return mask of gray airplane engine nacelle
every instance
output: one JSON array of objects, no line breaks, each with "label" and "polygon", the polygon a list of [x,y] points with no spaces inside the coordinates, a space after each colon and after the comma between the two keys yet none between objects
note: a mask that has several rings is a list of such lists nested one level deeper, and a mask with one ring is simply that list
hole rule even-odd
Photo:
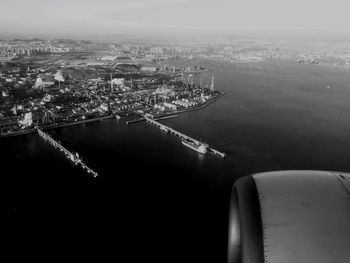
[{"label": "gray airplane engine nacelle", "polygon": [[350,174],[336,172],[314,171],[282,171],[257,174],[240,178],[235,183],[231,195],[228,246],[228,263],[287,263],[291,262],[306,263],[313,263],[350,262]]}]

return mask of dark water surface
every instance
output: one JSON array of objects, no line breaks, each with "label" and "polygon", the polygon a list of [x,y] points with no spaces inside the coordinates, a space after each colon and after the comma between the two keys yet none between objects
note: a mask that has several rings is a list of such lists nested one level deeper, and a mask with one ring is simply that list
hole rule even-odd
[{"label": "dark water surface", "polygon": [[49,132],[68,148],[79,153],[91,168],[101,175],[95,180],[79,168],[75,167],[62,155],[36,135],[30,135],[0,140],[2,184],[7,215],[21,226],[48,225],[48,229],[56,229],[60,226],[70,226],[73,230],[68,234],[80,233],[93,243],[108,242],[115,253],[127,253],[131,262],[134,257],[150,261],[165,261],[226,262],[227,222],[230,191],[235,179],[247,174],[275,170],[297,169],[350,170],[350,75],[348,71],[324,67],[320,65],[301,65],[293,61],[269,61],[256,64],[262,68],[197,60],[187,64],[206,66],[214,71],[216,88],[227,93],[224,97],[203,110],[187,113],[175,119],[163,121],[178,130],[202,140],[228,153],[228,158],[223,159],[210,155],[203,156],[182,145],[178,138],[162,133],[158,128],[142,123],[127,126],[124,121],[110,120],[58,129]]}]

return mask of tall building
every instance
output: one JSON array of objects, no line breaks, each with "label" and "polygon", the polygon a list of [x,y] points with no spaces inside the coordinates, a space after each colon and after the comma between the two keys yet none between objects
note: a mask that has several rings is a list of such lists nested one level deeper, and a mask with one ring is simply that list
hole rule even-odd
[{"label": "tall building", "polygon": [[111,92],[113,92],[113,86],[112,73],[110,74],[111,80]]},{"label": "tall building", "polygon": [[210,88],[211,91],[215,91],[214,86],[214,76],[212,76],[212,80]]},{"label": "tall building", "polygon": [[200,88],[204,87],[203,86],[203,81],[202,72],[200,72]]}]

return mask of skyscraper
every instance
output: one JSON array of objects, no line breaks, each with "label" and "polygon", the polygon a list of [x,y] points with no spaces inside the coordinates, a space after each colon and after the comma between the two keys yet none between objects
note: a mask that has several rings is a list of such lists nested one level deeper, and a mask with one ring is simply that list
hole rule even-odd
[{"label": "skyscraper", "polygon": [[216,90],[214,88],[214,76],[212,76],[212,80],[210,88],[211,92],[212,91]]}]

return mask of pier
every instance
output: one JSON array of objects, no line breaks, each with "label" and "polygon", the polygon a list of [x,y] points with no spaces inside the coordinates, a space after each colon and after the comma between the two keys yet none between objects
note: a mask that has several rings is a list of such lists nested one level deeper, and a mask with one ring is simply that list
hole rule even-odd
[{"label": "pier", "polygon": [[[143,117],[140,117],[140,118],[128,121],[126,121],[126,124],[138,123],[139,122],[145,121],[147,120]],[[175,118],[179,116],[177,115],[168,115],[170,116],[165,116],[153,119],[157,121],[158,120],[162,120],[166,119]],[[137,115],[138,115],[142,116],[138,113],[133,112]]]},{"label": "pier", "polygon": [[54,148],[58,149],[65,154],[68,159],[72,161],[75,165],[81,165],[83,169],[87,171],[90,175],[91,173],[95,179],[98,175],[98,173],[93,170],[86,165],[79,156],[78,153],[73,154],[72,152],[71,152],[58,142],[51,137],[51,136],[40,129],[38,128],[36,128],[37,131],[40,137],[41,137],[46,141],[50,143]]},{"label": "pier", "polygon": [[144,116],[145,120],[149,123],[158,127],[163,131],[174,135],[179,137],[182,139],[190,141],[198,145],[202,145],[206,147],[208,151],[214,154],[218,155],[223,158],[227,157],[226,156],[226,154],[213,148],[212,148],[207,144],[197,140],[178,131],[172,128],[161,123],[156,120],[150,118],[146,116]]}]

